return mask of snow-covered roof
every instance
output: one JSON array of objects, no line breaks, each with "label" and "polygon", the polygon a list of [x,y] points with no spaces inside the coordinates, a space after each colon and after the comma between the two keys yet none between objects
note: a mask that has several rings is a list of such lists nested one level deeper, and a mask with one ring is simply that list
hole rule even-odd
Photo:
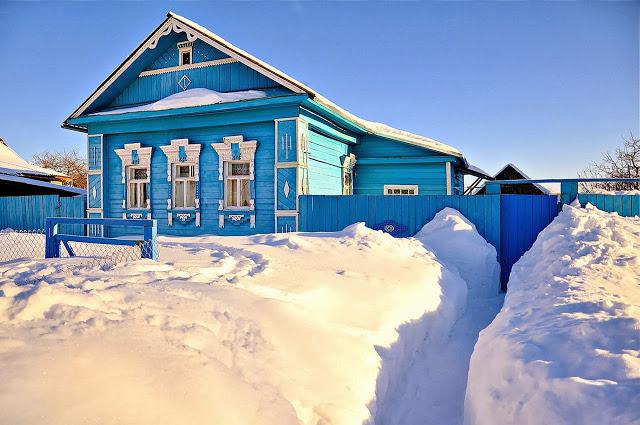
[{"label": "snow-covered roof", "polygon": [[39,167],[26,161],[3,141],[0,144],[0,174],[19,176],[22,175],[40,176],[61,177],[69,178],[66,174],[47,168]]},{"label": "snow-covered roof", "polygon": [[[214,33],[194,22],[173,12],[169,12],[166,19],[98,88],[69,118],[75,118],[81,115],[136,59],[145,50],[150,46],[155,47],[154,40],[175,29],[182,31],[185,26],[198,37],[249,67],[261,73],[297,93],[307,93],[312,100],[371,134],[412,144],[446,154],[462,158],[462,153],[455,148],[430,138],[391,127],[387,125],[362,119],[340,107],[301,82],[241,49]],[[64,125],[68,125],[66,121]]]},{"label": "snow-covered roof", "polygon": [[49,189],[58,193],[72,196],[85,195],[86,191],[83,189],[61,184],[57,184],[17,175],[11,175],[0,172],[0,182],[9,182],[18,183],[22,185],[32,186]]},{"label": "snow-covered roof", "polygon": [[137,112],[166,110],[170,109],[208,105],[214,104],[227,103],[266,97],[266,93],[262,91],[254,90],[231,92],[222,93],[204,88],[195,88],[171,95],[155,102],[139,106],[119,108],[96,113],[90,115],[102,115],[126,113]]}]

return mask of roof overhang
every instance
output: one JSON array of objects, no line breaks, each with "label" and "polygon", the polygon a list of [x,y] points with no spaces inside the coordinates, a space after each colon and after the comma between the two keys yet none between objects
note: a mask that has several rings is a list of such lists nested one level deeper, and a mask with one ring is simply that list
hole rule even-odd
[{"label": "roof overhang", "polygon": [[0,174],[0,183],[5,182],[10,182],[30,186],[47,189],[65,196],[74,196],[85,195],[86,191],[83,189],[51,183],[25,177],[5,174]]}]

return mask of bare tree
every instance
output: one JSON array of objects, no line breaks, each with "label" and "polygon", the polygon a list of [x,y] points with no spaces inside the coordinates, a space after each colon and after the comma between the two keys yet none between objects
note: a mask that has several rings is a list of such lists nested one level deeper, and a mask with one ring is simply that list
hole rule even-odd
[{"label": "bare tree", "polygon": [[[605,152],[602,156],[601,160],[590,164],[578,177],[583,178],[607,177],[616,178],[640,178],[640,139],[631,134],[629,138],[625,139],[622,146],[615,149],[613,153],[609,152]],[[589,191],[593,189],[599,189],[615,191],[632,190],[640,189],[640,183],[636,182],[601,182],[597,183],[581,183],[581,190],[585,191]]]},{"label": "bare tree", "polygon": [[68,175],[71,179],[70,185],[79,188],[86,188],[87,170],[87,164],[86,159],[82,156],[75,150],[58,152],[45,151],[37,154],[33,157],[33,163],[41,167],[49,168]]}]

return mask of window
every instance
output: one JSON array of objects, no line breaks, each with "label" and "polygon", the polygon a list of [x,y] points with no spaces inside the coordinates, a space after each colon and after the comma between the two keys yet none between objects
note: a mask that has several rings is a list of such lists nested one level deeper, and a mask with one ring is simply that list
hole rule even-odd
[{"label": "window", "polygon": [[181,65],[191,64],[191,52],[189,51],[182,51],[181,54]]},{"label": "window", "polygon": [[188,65],[192,63],[192,50],[193,42],[182,42],[177,44],[178,49],[179,53],[179,65]]},{"label": "window", "polygon": [[148,185],[149,179],[147,167],[128,167],[128,182],[127,186],[128,190],[128,208],[144,209],[148,208],[147,204],[148,192]]},{"label": "window", "polygon": [[176,164],[174,169],[173,188],[173,208],[196,208],[196,188],[195,165],[191,164]]},{"label": "window", "polygon": [[251,204],[250,197],[250,164],[248,160],[244,162],[225,162],[225,208],[249,209]]},{"label": "window", "polygon": [[384,185],[384,195],[418,195],[418,185]]}]

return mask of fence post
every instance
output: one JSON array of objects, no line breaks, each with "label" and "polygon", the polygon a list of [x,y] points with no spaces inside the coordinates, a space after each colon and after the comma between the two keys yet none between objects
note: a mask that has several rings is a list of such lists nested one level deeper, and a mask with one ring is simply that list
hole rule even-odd
[{"label": "fence post", "polygon": [[561,205],[565,204],[569,204],[578,197],[578,181],[561,181],[561,195],[560,199],[561,201]]},{"label": "fence post", "polygon": [[144,225],[144,235],[143,237],[145,245],[149,244],[151,249],[149,250],[142,249],[142,258],[148,258],[156,261],[158,260],[157,243],[157,220],[151,220],[151,225]]},{"label": "fence post", "polygon": [[59,230],[59,225],[51,218],[46,218],[45,223],[45,258],[57,258],[60,256],[59,247],[59,241],[57,241],[56,236]]}]

